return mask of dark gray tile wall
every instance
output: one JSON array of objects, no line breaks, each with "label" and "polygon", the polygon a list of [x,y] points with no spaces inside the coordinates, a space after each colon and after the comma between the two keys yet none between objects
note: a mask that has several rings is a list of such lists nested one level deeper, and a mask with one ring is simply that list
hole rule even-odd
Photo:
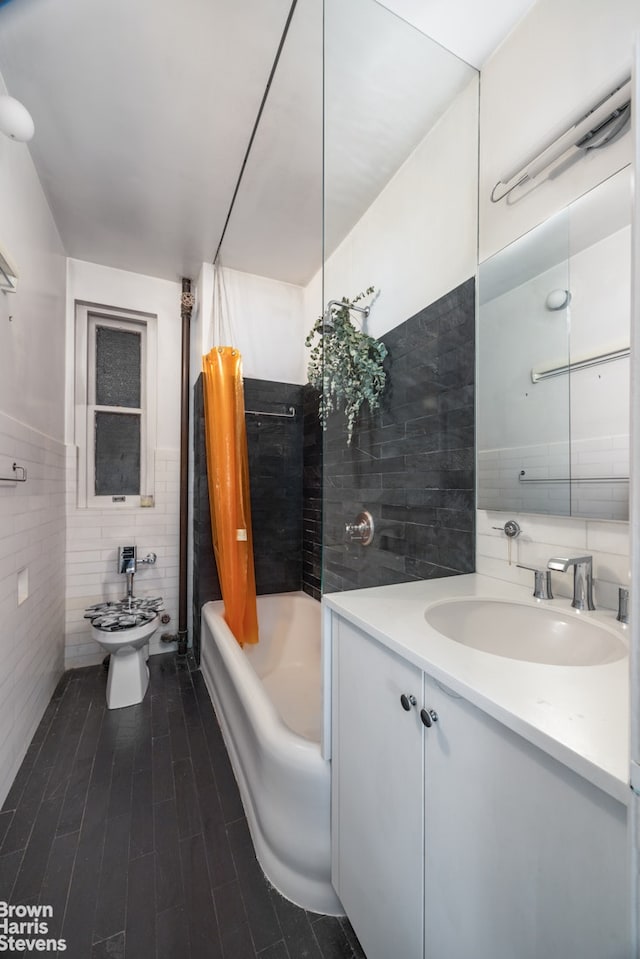
[{"label": "dark gray tile wall", "polygon": [[[245,378],[245,408],[280,413],[293,405],[297,411],[294,419],[247,415],[247,424],[256,578],[258,594],[301,589],[319,599],[322,591],[322,541],[324,536],[324,592],[446,576],[473,571],[475,559],[474,386],[474,282],[473,278],[388,333],[383,339],[389,352],[386,362],[388,378],[382,408],[374,414],[363,413],[350,447],[346,445],[343,415],[333,415],[323,435],[317,416],[318,393],[311,387]],[[221,598],[212,550],[204,436],[201,376],[194,391],[195,444],[194,495],[194,648],[198,653],[200,608],[205,601]],[[345,541],[344,522],[352,521],[363,508],[373,514],[377,532],[373,544],[365,548]]]},{"label": "dark gray tile wall", "polygon": [[[286,413],[292,407],[295,411],[294,417],[246,414],[255,572],[257,593],[262,594],[300,590],[302,581],[303,451],[303,387],[299,385],[245,378],[244,383],[245,409],[264,413]],[[199,622],[201,605],[210,600],[221,598],[211,539],[210,513],[206,466],[202,376],[194,388],[194,585],[193,589],[194,643],[196,655],[199,648]]]},{"label": "dark gray tile wall", "polygon": [[[343,414],[332,415],[325,435],[324,468],[324,592],[455,575],[475,570],[474,378],[475,284],[472,278],[382,337],[387,347],[387,386],[380,411],[363,413],[350,446],[346,445]],[[376,533],[373,543],[367,547],[345,541],[344,525],[365,508],[374,516]]]},{"label": "dark gray tile wall", "polygon": [[319,392],[308,384],[304,387],[303,396],[304,426],[303,433],[304,440],[303,463],[303,547],[302,570],[302,590],[319,600],[321,596],[322,536],[322,451],[323,435],[318,416]]},{"label": "dark gray tile wall", "polygon": [[247,378],[244,385],[246,410],[285,413],[292,407],[295,411],[294,418],[250,415],[246,416],[256,581],[258,595],[300,589],[302,560],[302,465],[303,433],[302,386]]}]

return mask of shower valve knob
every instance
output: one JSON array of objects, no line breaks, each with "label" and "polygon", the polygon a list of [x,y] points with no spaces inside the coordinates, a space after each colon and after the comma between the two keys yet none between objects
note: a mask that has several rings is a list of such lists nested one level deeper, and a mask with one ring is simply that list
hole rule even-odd
[{"label": "shower valve knob", "polygon": [[372,542],[374,534],[374,523],[372,515],[367,511],[362,511],[357,515],[355,523],[345,523],[345,531],[352,541],[357,542],[364,546],[368,545]]}]

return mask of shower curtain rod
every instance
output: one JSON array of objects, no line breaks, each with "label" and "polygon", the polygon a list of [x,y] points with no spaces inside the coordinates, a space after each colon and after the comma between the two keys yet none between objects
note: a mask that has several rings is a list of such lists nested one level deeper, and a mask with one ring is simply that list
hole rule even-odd
[{"label": "shower curtain rod", "polygon": [[252,149],[280,59],[298,0],[292,0],[283,30],[258,111],[244,156],[226,217],[212,262],[215,264],[218,260],[227,230]]},{"label": "shower curtain rod", "polygon": [[[491,202],[497,203],[508,196],[515,189],[534,179],[572,147],[586,151],[604,146],[615,139],[630,122],[631,80],[628,75],[594,105],[587,113],[582,115],[570,126],[551,138],[544,147],[531,155],[515,169],[511,170],[499,179],[490,194]],[[601,133],[605,134],[603,139],[597,139]],[[496,196],[499,187],[505,188]]]}]

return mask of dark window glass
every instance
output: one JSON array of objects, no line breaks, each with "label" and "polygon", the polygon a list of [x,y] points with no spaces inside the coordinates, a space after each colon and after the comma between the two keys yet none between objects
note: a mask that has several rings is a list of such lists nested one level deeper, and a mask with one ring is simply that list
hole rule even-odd
[{"label": "dark window glass", "polygon": [[141,337],[139,333],[105,327],[97,325],[96,333],[96,405],[135,408],[141,408]]},{"label": "dark window glass", "polygon": [[140,493],[140,414],[95,412],[95,495],[136,495]]}]

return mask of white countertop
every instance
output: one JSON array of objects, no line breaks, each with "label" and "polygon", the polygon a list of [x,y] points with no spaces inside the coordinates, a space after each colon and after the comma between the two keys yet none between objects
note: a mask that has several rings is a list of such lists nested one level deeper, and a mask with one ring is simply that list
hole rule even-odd
[{"label": "white countertop", "polygon": [[[470,574],[437,579],[323,595],[323,605],[366,632],[481,709],[623,803],[629,802],[629,657],[601,666],[570,666],[544,665],[511,659],[470,648],[443,636],[425,621],[425,610],[433,603],[453,597],[482,597],[539,605],[527,588],[481,575]],[[570,614],[591,619],[617,631],[628,646],[626,629],[617,622],[613,610],[577,613],[566,598],[540,602],[547,608],[557,607]]]}]

